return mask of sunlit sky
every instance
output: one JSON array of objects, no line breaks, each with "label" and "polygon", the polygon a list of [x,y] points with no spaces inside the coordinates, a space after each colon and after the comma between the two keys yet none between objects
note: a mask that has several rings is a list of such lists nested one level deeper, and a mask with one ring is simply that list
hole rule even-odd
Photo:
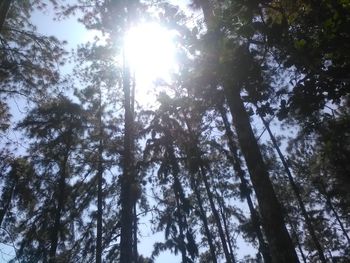
[{"label": "sunlit sky", "polygon": [[177,62],[175,58],[176,46],[174,39],[176,32],[168,30],[156,23],[144,23],[132,27],[126,34],[124,39],[125,57],[130,67],[132,73],[136,79],[136,99],[139,104],[151,104],[155,99],[153,90],[154,86],[154,80],[161,79],[169,80],[172,73],[177,71]]},{"label": "sunlit sky", "polygon": [[[161,78],[169,79],[172,71],[176,70],[175,49],[175,44],[173,40],[175,32],[169,31],[157,24],[153,23],[141,24],[131,29],[125,37],[126,50],[126,57],[132,69],[135,73],[137,86],[136,97],[141,104],[148,103],[150,99],[155,99],[150,92],[154,86],[153,83],[156,79]],[[59,21],[52,21],[52,14],[48,13],[44,14],[40,13],[35,13],[32,19],[39,32],[46,35],[50,35],[54,34],[58,39],[68,41],[67,50],[74,49],[80,44],[85,43],[94,39],[95,33],[85,29],[83,25],[77,22],[75,18]],[[139,235],[140,242],[138,246],[139,253],[146,257],[150,256],[153,250],[153,243],[164,240],[164,232],[153,234],[151,229],[150,216],[146,216],[140,220],[139,224],[140,236]],[[176,256],[167,251],[162,253],[156,258],[155,263],[177,263],[181,261],[179,256]],[[71,69],[69,66],[63,69],[64,73],[69,73]],[[13,255],[11,251],[6,251]]]},{"label": "sunlit sky", "polygon": [[175,55],[175,48],[174,37],[176,33],[175,31],[170,31],[162,27],[156,23],[144,23],[130,29],[125,36],[124,43],[126,54],[126,58],[129,62],[131,69],[135,71],[139,80],[151,81],[157,78],[167,77],[171,71],[175,70],[176,66]]},{"label": "sunlit sky", "polygon": [[[154,97],[151,92],[154,87],[153,82],[159,78],[169,79],[172,72],[176,72],[177,68],[176,54],[176,44],[173,40],[176,35],[176,32],[168,30],[155,23],[146,23],[131,28],[124,38],[125,50],[125,55],[132,72],[134,72],[136,77],[136,98],[140,104],[149,103]],[[39,13],[35,13],[32,18],[33,22],[37,27],[39,32],[46,35],[50,35],[54,34],[58,39],[68,41],[67,50],[74,49],[80,44],[93,40],[95,34],[86,30],[83,25],[77,22],[75,18],[60,21],[52,22],[52,16],[49,12],[45,14]],[[164,233],[159,233],[154,235],[150,230],[149,216],[140,220],[140,233],[139,253],[147,257],[150,256],[153,249],[153,243],[159,241],[163,241]],[[175,263],[180,262],[180,258],[168,252],[164,252],[154,261],[157,263],[165,262],[170,263]],[[71,69],[69,65],[62,70],[68,74]],[[247,247],[247,252],[252,251]]]}]

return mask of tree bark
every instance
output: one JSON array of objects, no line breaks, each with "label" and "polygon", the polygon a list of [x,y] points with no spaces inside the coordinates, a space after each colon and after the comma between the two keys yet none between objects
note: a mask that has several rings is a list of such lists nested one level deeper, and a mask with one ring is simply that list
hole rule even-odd
[{"label": "tree bark", "polygon": [[[120,263],[133,263],[137,261],[133,257],[133,209],[136,198],[133,194],[132,189],[133,185],[136,186],[134,166],[133,161],[134,161],[133,154],[133,142],[134,138],[133,129],[133,112],[132,105],[133,105],[130,86],[130,69],[124,64],[123,74],[124,101],[125,113],[124,145],[123,168],[123,173],[121,179],[121,229],[120,252]],[[125,63],[125,56],[124,59],[124,63]]]},{"label": "tree bark", "polygon": [[[298,258],[291,239],[287,230],[284,222],[282,210],[273,188],[270,178],[256,139],[251,126],[249,118],[240,95],[240,87],[234,86],[230,83],[223,83],[224,93],[232,115],[233,123],[236,129],[238,140],[250,174],[252,184],[258,200],[262,223],[269,245],[273,263],[284,263],[299,262]],[[212,21],[214,17],[212,10],[211,3],[207,0],[202,0],[200,3],[208,30],[214,30],[218,33],[220,33],[213,25]],[[212,50],[215,62],[219,60],[218,47],[214,44]]]},{"label": "tree bark", "polygon": [[268,172],[250,123],[249,116],[246,110],[238,88],[234,87],[224,86],[224,90],[227,101],[231,111],[233,123],[236,129],[238,140],[250,174],[252,184],[256,194],[259,205],[263,228],[264,228],[269,245],[273,263],[284,263],[299,262],[296,252],[284,222],[282,210],[270,180]]},{"label": "tree bark", "polygon": [[244,196],[245,196],[251,216],[252,221],[259,243],[259,250],[263,257],[265,263],[272,263],[271,257],[268,246],[266,243],[261,230],[261,226],[260,217],[257,212],[255,208],[252,200],[250,194],[248,186],[248,182],[246,181],[245,174],[241,167],[241,161],[238,155],[238,150],[236,145],[234,141],[233,142],[234,135],[231,129],[227,118],[226,113],[222,105],[218,105],[219,110],[222,118],[225,129],[226,136],[228,140],[228,145],[232,156],[229,156],[228,158],[232,165],[236,174],[240,180]]},{"label": "tree bark", "polygon": [[99,110],[98,114],[99,130],[99,134],[98,157],[97,180],[97,214],[96,245],[96,263],[101,263],[102,261],[102,230],[103,208],[103,138],[102,115],[102,95],[100,90],[99,97]]}]

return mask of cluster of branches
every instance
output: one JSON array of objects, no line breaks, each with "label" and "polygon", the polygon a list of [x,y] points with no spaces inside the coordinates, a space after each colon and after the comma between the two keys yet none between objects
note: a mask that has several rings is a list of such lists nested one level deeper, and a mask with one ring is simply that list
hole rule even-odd
[{"label": "cluster of branches", "polygon": [[[75,54],[74,81],[69,84],[59,72],[59,66],[66,61],[65,44],[54,37],[38,35],[29,17],[32,10],[48,8],[45,1],[7,1],[0,2],[0,138],[5,139],[6,130],[14,128],[21,132],[28,147],[26,152],[15,151],[7,144],[0,153],[0,218],[1,244],[13,246],[16,253],[11,262],[153,262],[161,252],[168,250],[181,257],[181,262],[348,262],[350,258],[350,168],[349,164],[350,148],[349,74],[350,70],[349,33],[350,2],[343,0],[334,1],[192,0],[189,6],[197,15],[190,17],[168,1],[77,0],[74,4],[49,1],[59,18],[80,15],[79,19],[87,28],[101,31],[105,39],[79,46]],[[132,26],[143,20],[153,20],[178,33],[179,71],[170,83],[159,81],[156,106],[151,110],[135,106],[135,84],[127,64],[116,62],[116,54],[121,53],[121,36]],[[164,231],[164,242],[157,242],[149,259],[138,254],[138,243],[143,240],[139,220],[146,215],[154,232]],[[30,102],[28,114],[18,121],[10,116],[11,100],[18,97]],[[250,255],[240,258],[244,241],[252,246]]]}]

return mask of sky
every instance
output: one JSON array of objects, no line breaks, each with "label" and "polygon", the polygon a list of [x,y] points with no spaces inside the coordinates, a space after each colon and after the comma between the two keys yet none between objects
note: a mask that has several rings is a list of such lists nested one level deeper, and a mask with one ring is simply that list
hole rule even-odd
[{"label": "sky", "polygon": [[[47,35],[54,35],[60,40],[66,40],[68,43],[66,47],[68,50],[75,49],[80,44],[93,40],[95,33],[86,30],[83,25],[78,22],[76,17],[71,18],[59,21],[52,21],[53,14],[47,10],[44,14],[40,12],[35,12],[32,17],[33,24],[37,26],[38,32]],[[141,240],[138,247],[139,253],[145,256],[150,256],[153,249],[154,242],[163,240],[164,233],[159,233],[153,234],[149,224],[150,215],[141,219],[139,223],[141,234],[139,238]],[[169,252],[164,252],[156,259],[155,263],[175,263],[180,262],[180,256],[175,256]],[[10,248],[0,246],[0,262],[7,262],[8,258],[6,254],[14,255]],[[239,240],[240,246],[239,258],[254,251],[251,247],[247,246],[245,242]],[[65,73],[71,73],[72,67],[68,65],[61,69]],[[24,114],[21,111],[21,105],[18,109],[14,108],[13,111],[18,111],[13,115],[20,116]],[[186,6],[186,0],[181,1],[172,1],[177,4],[181,3],[182,8]]]},{"label": "sky", "polygon": [[[87,31],[83,25],[78,22],[76,17],[71,18],[58,21],[52,21],[53,13],[49,10],[44,13],[37,11],[33,13],[31,20],[36,27],[38,32],[45,35],[53,35],[60,40],[67,40],[66,50],[75,49],[80,44],[93,40],[96,32]],[[163,233],[159,233],[153,234],[148,221],[151,217],[147,216],[140,221],[140,228],[141,234],[139,238],[141,241],[138,247],[139,253],[145,256],[150,256],[153,249],[154,242],[163,241]],[[15,255],[12,246],[0,245],[0,263],[6,263]],[[25,104],[18,100],[16,105],[12,105],[11,110],[14,119],[18,119],[22,117],[26,111],[25,108]],[[175,263],[180,262],[179,257],[175,256],[169,252],[164,252],[156,259],[155,263],[167,262],[168,263]],[[66,74],[72,73],[72,66],[66,65],[60,70]],[[20,135],[13,133],[9,137],[17,141]]]}]

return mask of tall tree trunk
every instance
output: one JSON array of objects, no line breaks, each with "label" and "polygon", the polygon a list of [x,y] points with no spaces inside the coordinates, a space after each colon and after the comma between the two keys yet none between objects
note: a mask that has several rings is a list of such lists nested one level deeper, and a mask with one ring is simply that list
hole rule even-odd
[{"label": "tall tree trunk", "polygon": [[102,114],[102,95],[100,90],[99,92],[99,110],[98,114],[99,132],[98,158],[97,183],[97,217],[96,250],[96,263],[102,263],[102,230],[103,208],[103,137]]},{"label": "tall tree trunk", "polygon": [[259,250],[263,257],[265,263],[272,263],[271,257],[268,246],[265,241],[261,228],[260,218],[255,208],[252,200],[250,195],[250,191],[245,177],[245,173],[242,168],[240,159],[238,155],[238,150],[236,144],[233,140],[234,136],[233,132],[230,127],[225,110],[222,105],[218,105],[219,110],[222,118],[225,129],[226,136],[228,140],[228,145],[232,156],[227,156],[232,165],[237,175],[241,182],[241,187],[243,194],[246,198],[252,221],[258,240],[259,244]]},{"label": "tall tree trunk", "polygon": [[2,32],[3,26],[8,12],[11,4],[12,0],[2,0],[2,2],[0,4],[0,33]]},{"label": "tall tree trunk", "polygon": [[120,252],[120,263],[133,263],[137,261],[133,257],[133,211],[134,203],[136,200],[134,195],[133,197],[132,187],[136,185],[135,177],[133,151],[134,136],[133,127],[133,111],[132,104],[133,106],[130,84],[130,69],[126,66],[125,55],[124,53],[123,85],[124,91],[125,124],[124,135],[123,173],[121,179],[121,229]]},{"label": "tall tree trunk", "polygon": [[197,169],[200,177],[205,187],[209,202],[219,234],[223,249],[225,257],[227,262],[235,262],[235,259],[231,255],[228,249],[228,245],[225,237],[225,233],[222,225],[219,213],[215,205],[214,201],[214,197],[210,188],[205,168],[204,167],[204,163],[200,154],[200,151],[197,142],[198,141],[186,116],[186,114],[183,114],[184,119],[190,136],[190,142],[192,145],[192,149],[188,153],[187,159],[191,162],[195,162],[197,164],[190,164],[190,167]]},{"label": "tall tree trunk", "polygon": [[207,238],[210,252],[211,256],[211,259],[213,263],[217,263],[215,248],[214,244],[213,243],[213,238],[210,231],[207,218],[206,215],[206,213],[203,206],[203,202],[201,197],[199,189],[194,177],[194,174],[192,174],[191,177],[191,187],[195,194],[199,208],[200,216],[201,221],[202,219],[204,230],[205,230],[205,234]]},{"label": "tall tree trunk", "polygon": [[177,181],[175,176],[174,181],[173,187],[175,195],[176,205],[178,211],[177,212],[178,218],[177,218],[179,230],[179,238],[181,242],[181,244],[179,244],[179,249],[181,253],[182,259],[182,263],[188,262],[187,261],[187,255],[185,241],[185,237],[183,229],[183,222],[184,224],[181,214],[182,216],[180,201],[180,194],[177,189],[181,186],[178,185],[180,184],[178,180]]},{"label": "tall tree trunk", "polygon": [[56,256],[58,244],[59,236],[62,227],[61,224],[61,218],[65,203],[66,185],[67,169],[68,157],[68,153],[69,152],[65,153],[64,158],[61,164],[60,171],[60,175],[58,185],[57,194],[56,199],[57,197],[57,206],[55,210],[55,216],[54,223],[53,227],[51,231],[51,245],[49,253],[49,263],[55,263],[56,261]]},{"label": "tall tree trunk", "polygon": [[227,262],[231,262],[233,263],[235,262],[234,258],[231,258],[231,255],[228,249],[227,242],[225,237],[225,233],[223,229],[219,213],[215,206],[214,199],[212,192],[210,188],[206,172],[203,166],[201,166],[199,171],[200,175],[205,187],[209,202],[215,221],[216,224],[218,229],[219,235],[222,245],[225,256]]},{"label": "tall tree trunk", "polygon": [[[136,199],[133,205],[133,253],[135,261],[137,262],[138,258],[138,239],[137,237],[138,225],[137,206]],[[131,100],[131,108],[134,113],[135,98],[136,84],[136,75],[134,70],[133,72],[132,81]]]},{"label": "tall tree trunk", "polygon": [[225,210],[226,210],[225,202],[223,198],[217,197],[219,198],[216,198],[219,204],[221,217],[223,221],[223,225],[227,241],[229,251],[230,251],[231,258],[234,259],[234,252],[232,244],[230,237],[230,236],[227,219],[226,218]]},{"label": "tall tree trunk", "polygon": [[297,201],[301,209],[301,212],[305,220],[307,227],[312,239],[318,253],[321,262],[326,263],[327,261],[324,254],[323,249],[316,235],[314,228],[312,224],[311,219],[308,214],[300,193],[300,189],[299,188],[295,182],[291,172],[282,152],[281,151],[275,138],[271,130],[268,122],[267,122],[260,113],[260,117],[265,127],[268,132],[275,149],[277,152],[282,163],[293,191],[297,199]]},{"label": "tall tree trunk", "polygon": [[172,145],[173,140],[171,135],[166,129],[165,131],[164,130],[165,134],[166,143],[165,141],[166,151],[167,152],[172,168],[174,181],[173,184],[173,189],[175,197],[177,210],[177,218],[179,229],[179,236],[181,243],[179,246],[179,249],[181,253],[183,263],[187,262],[187,254],[185,242],[185,237],[183,229],[184,225],[187,226],[187,222],[182,218],[183,210],[181,207],[180,200],[184,200],[184,195],[180,181],[178,176],[180,171],[180,169],[176,159],[175,152]]},{"label": "tall tree trunk", "polygon": [[270,180],[268,172],[250,123],[249,116],[246,110],[238,88],[234,87],[225,86],[224,90],[227,101],[231,111],[233,123],[236,129],[238,140],[250,174],[252,184],[256,194],[259,205],[263,228],[264,228],[269,245],[273,263],[284,263],[299,262],[297,255],[295,252],[294,247],[284,222],[282,210]]},{"label": "tall tree trunk", "polygon": [[[232,115],[233,123],[236,129],[238,140],[250,174],[252,184],[256,194],[259,206],[262,222],[270,248],[271,255],[273,263],[284,263],[299,262],[298,258],[291,239],[287,230],[284,222],[282,210],[273,188],[270,178],[256,139],[251,126],[249,118],[240,95],[240,89],[230,83],[224,83],[223,88]],[[214,21],[211,4],[208,0],[201,0],[200,4],[203,10],[205,20],[207,28],[217,30],[212,26],[211,21]],[[214,57],[217,52],[214,45],[213,51]],[[218,60],[219,56],[213,59]]]}]

